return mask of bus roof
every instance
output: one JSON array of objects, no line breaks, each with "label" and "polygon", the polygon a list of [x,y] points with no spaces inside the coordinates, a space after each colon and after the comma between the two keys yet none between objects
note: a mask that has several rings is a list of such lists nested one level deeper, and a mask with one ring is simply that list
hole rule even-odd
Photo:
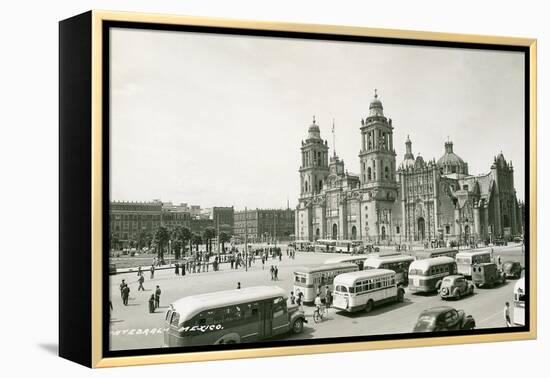
[{"label": "bus roof", "polygon": [[489,254],[492,253],[488,250],[478,251],[475,250],[471,251],[466,251],[458,252],[456,256],[457,258],[460,257],[467,257],[481,255]]},{"label": "bus roof", "polygon": [[519,289],[520,290],[525,293],[525,277],[523,277],[518,280],[518,282],[517,280],[514,286],[514,293],[517,293]]},{"label": "bus roof", "polygon": [[457,252],[459,251],[455,248],[437,248],[433,249],[421,250],[415,252],[416,257],[417,256],[429,256],[434,254],[443,253],[453,252]]},{"label": "bus roof", "polygon": [[349,256],[343,256],[330,258],[325,261],[324,264],[332,264],[344,262],[348,261],[363,260],[366,258],[363,256],[351,256],[347,255]]},{"label": "bus roof", "polygon": [[415,261],[414,257],[410,255],[403,254],[401,255],[379,256],[375,256],[369,257],[365,260],[365,265],[370,267],[377,268],[383,263],[389,263],[405,261]]},{"label": "bus roof", "polygon": [[357,265],[353,263],[334,263],[328,264],[324,264],[312,266],[308,266],[297,268],[295,269],[294,273],[311,273],[325,271],[333,270],[343,268],[357,268]]},{"label": "bus roof", "polygon": [[372,270],[367,270],[344,273],[339,275],[335,277],[334,281],[334,285],[338,284],[342,284],[348,286],[352,286],[358,280],[366,279],[391,274],[395,275],[394,271],[387,269],[370,269]]},{"label": "bus roof", "polygon": [[202,311],[226,306],[237,305],[243,303],[268,299],[281,296],[286,298],[286,292],[281,288],[277,286],[258,286],[239,289],[227,290],[189,296],[181,298],[172,303],[173,310],[180,314],[180,323],[191,318]]},{"label": "bus roof", "polygon": [[424,271],[431,267],[435,265],[439,265],[449,263],[453,263],[456,261],[452,258],[447,256],[438,256],[440,257],[435,257],[422,260],[417,260],[413,261],[409,267],[409,270],[415,269],[419,269],[423,271]]}]

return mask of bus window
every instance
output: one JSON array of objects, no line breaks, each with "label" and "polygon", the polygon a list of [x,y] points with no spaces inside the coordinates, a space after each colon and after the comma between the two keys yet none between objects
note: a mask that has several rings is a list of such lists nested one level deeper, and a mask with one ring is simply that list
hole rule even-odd
[{"label": "bus window", "polygon": [[171,325],[178,326],[179,322],[179,314],[177,312],[173,312],[172,315],[172,317],[170,323]]},{"label": "bus window", "polygon": [[273,317],[274,319],[284,315],[285,313],[286,301],[282,300],[284,299],[280,297],[273,299]]},{"label": "bus window", "polygon": [[172,313],[172,310],[168,310],[166,314],[165,319],[167,321],[169,321],[170,317]]},{"label": "bus window", "polygon": [[346,287],[342,285],[337,285],[335,289],[335,291],[338,291],[343,293],[347,293],[348,291]]}]

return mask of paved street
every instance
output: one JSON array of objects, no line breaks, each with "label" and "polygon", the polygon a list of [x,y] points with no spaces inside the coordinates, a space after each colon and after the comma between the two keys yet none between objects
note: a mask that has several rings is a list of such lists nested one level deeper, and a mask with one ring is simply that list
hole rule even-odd
[{"label": "paved street", "polygon": [[[149,272],[145,272],[145,291],[138,292],[137,277],[135,273],[118,274],[111,277],[110,291],[113,307],[111,325],[111,350],[161,347],[163,340],[162,330],[164,314],[170,303],[184,296],[237,288],[237,281],[244,287],[274,284],[270,279],[269,266],[273,264],[279,266],[279,281],[274,283],[289,293],[292,289],[294,269],[299,266],[321,263],[330,258],[341,254],[297,253],[295,260],[287,258],[283,251],[283,261],[269,259],[263,271],[260,259],[246,272],[242,268],[238,271],[230,270],[228,264],[222,265],[221,271],[190,274],[176,277],[173,270],[156,271],[154,280],[149,280]],[[328,337],[402,333],[407,333],[411,331],[419,314],[423,309],[444,304],[452,306],[474,316],[478,328],[505,327],[502,312],[504,303],[513,299],[514,280],[509,280],[506,284],[495,288],[476,289],[474,295],[457,301],[443,302],[438,295],[418,295],[407,293],[403,303],[393,304],[378,308],[368,314],[362,312],[355,314],[348,314],[330,309],[328,318],[317,325],[311,319],[312,308],[306,306],[305,310],[309,321],[302,334],[285,336],[290,339],[324,338]],[[502,261],[515,260],[524,264],[521,246],[494,247],[494,256],[501,255]],[[148,300],[157,284],[162,289],[161,308],[154,314],[148,314]],[[129,305],[123,306],[118,286],[123,278],[129,284],[131,289]]]}]

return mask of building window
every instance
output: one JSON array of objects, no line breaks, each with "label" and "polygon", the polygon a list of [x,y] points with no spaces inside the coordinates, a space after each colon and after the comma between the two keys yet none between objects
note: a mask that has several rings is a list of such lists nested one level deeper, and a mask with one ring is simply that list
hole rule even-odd
[{"label": "building window", "polygon": [[400,234],[400,227],[398,226],[396,226],[396,234]]},{"label": "building window", "polygon": [[445,230],[446,234],[450,234],[450,227],[448,224],[446,227],[445,225]]},{"label": "building window", "polygon": [[385,167],[385,179],[389,179],[389,168],[387,167]]}]

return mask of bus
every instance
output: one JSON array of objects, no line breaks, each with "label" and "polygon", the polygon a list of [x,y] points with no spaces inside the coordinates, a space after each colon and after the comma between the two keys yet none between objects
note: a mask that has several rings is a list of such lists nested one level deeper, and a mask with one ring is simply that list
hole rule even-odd
[{"label": "bus", "polygon": [[371,256],[365,260],[365,269],[388,269],[394,271],[396,279],[397,285],[402,285],[406,286],[408,283],[408,273],[410,264],[415,260],[413,256],[404,254],[394,254],[396,255],[380,256]]},{"label": "bus", "polygon": [[523,277],[518,280],[515,284],[514,289],[513,314],[513,324],[520,326],[525,326],[525,278]]},{"label": "bus", "polygon": [[307,240],[297,240],[293,242],[294,244],[294,248],[297,250],[295,251],[309,252],[313,250],[313,243]]},{"label": "bus", "polygon": [[451,257],[454,259],[459,251],[455,248],[434,248],[436,249],[416,251],[415,255],[415,259],[419,260],[436,257],[445,256]]},{"label": "bus", "polygon": [[421,260],[416,260],[409,265],[409,283],[408,287],[410,292],[435,292],[439,290],[443,278],[449,275],[457,274],[457,264],[453,258],[446,256],[442,256]]},{"label": "bus", "polygon": [[164,347],[171,347],[224,344],[231,344],[258,341],[289,332],[301,333],[306,322],[304,314],[296,305],[287,305],[287,300],[285,292],[282,288],[275,286],[259,286],[253,287],[215,292],[184,297],[172,303],[165,316]]},{"label": "bus", "polygon": [[321,293],[322,295],[325,291],[327,285],[332,291],[334,277],[340,274],[359,270],[357,264],[351,263],[338,263],[334,264],[324,264],[300,268],[294,271],[294,294],[297,298],[299,292],[304,293],[303,302],[313,302],[320,287]]},{"label": "bus", "polygon": [[352,263],[357,264],[359,270],[363,270],[364,268],[365,257],[355,256],[341,256],[339,257],[335,257],[327,259],[324,263],[325,264],[347,263]]},{"label": "bus", "polygon": [[336,240],[334,250],[339,253],[355,253],[360,249],[362,250],[361,245],[362,247],[362,242],[357,240]]},{"label": "bus", "polygon": [[463,251],[456,254],[456,261],[457,265],[458,273],[468,277],[472,277],[472,266],[476,264],[487,263],[491,263],[491,254],[489,250],[483,251]]},{"label": "bus", "polygon": [[369,270],[346,273],[338,275],[334,280],[334,286],[333,307],[349,312],[353,312],[363,310],[368,313],[377,305],[390,302],[403,302],[405,292],[403,288],[397,285],[394,271],[387,269],[373,269]]},{"label": "bus", "polygon": [[336,242],[335,240],[320,240],[322,239],[315,241],[315,245],[314,248],[315,252],[335,252]]}]

